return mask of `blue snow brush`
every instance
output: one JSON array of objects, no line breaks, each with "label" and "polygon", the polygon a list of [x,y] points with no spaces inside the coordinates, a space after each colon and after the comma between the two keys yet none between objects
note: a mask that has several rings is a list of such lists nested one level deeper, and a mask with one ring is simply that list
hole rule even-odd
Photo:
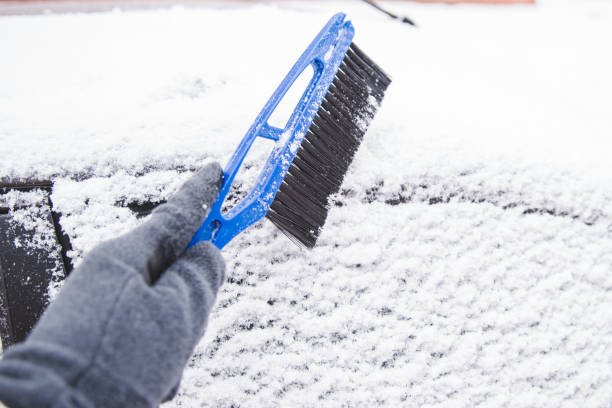
[{"label": "blue snow brush", "polygon": [[[339,13],[332,18],[312,42],[282,82],[250,128],[231,158],[224,172],[223,182],[219,195],[208,216],[189,244],[189,248],[201,241],[210,241],[220,249],[237,235],[265,216],[296,243],[310,248],[314,246],[327,217],[329,197],[339,191],[342,181],[391,80],[380,68],[352,43],[354,28],[350,21],[345,21],[345,14]],[[246,197],[224,214],[222,208],[238,170],[257,137],[274,140],[275,144],[254,186]],[[272,127],[267,121],[294,82],[307,67],[311,65],[315,73],[284,128]]]}]

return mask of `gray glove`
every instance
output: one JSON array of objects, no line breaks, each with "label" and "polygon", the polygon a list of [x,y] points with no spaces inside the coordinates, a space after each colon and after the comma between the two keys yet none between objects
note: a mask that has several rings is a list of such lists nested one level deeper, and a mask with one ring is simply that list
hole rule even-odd
[{"label": "gray glove", "polygon": [[204,168],[193,177],[166,203],[155,210],[149,220],[128,234],[97,246],[72,273],[58,297],[50,306],[25,342],[8,350],[0,364],[0,400],[12,408],[25,407],[154,407],[176,392],[185,364],[203,333],[218,290],[224,279],[224,263],[218,249],[208,242],[201,242],[186,251],[186,247],[206,216],[218,193],[222,180],[222,172],[218,163]]}]

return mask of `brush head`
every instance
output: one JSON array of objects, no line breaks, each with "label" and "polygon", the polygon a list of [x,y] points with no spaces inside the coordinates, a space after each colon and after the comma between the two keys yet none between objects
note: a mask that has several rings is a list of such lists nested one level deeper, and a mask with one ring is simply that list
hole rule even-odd
[{"label": "brush head", "polygon": [[338,192],[345,175],[382,100],[391,80],[382,70],[353,43],[349,48],[300,146],[266,215],[269,220],[291,239],[299,245],[311,248],[315,245],[328,213],[329,197]]}]

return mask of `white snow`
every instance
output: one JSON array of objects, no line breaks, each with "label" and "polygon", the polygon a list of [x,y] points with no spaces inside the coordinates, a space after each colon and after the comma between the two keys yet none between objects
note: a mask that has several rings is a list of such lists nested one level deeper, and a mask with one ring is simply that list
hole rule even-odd
[{"label": "white snow", "polygon": [[[11,215],[9,223],[9,228],[29,234],[28,238],[17,235],[13,241],[13,247],[22,248],[29,253],[39,253],[42,248],[45,254],[49,255],[48,264],[53,265],[49,272],[50,280],[47,293],[51,301],[58,294],[65,276],[60,253],[60,247],[56,240],[56,233],[53,223],[48,203],[48,192],[41,190],[36,190],[27,192],[14,190],[0,196],[0,204],[9,209]],[[23,281],[28,282],[31,277],[25,276]]]},{"label": "white snow", "polygon": [[[301,251],[265,220],[236,239],[223,251],[229,270],[206,334],[189,362],[178,397],[164,407],[236,406],[595,407],[608,406],[612,398],[612,181],[610,158],[612,129],[612,53],[612,3],[594,0],[538,0],[537,6],[455,6],[388,2],[383,5],[418,21],[418,30],[388,19],[363,3],[346,1],[267,3],[226,8],[202,7],[104,13],[0,17],[0,176],[12,179],[51,178],[55,183],[52,201],[63,214],[62,225],[71,238],[76,260],[100,241],[117,235],[140,223],[124,204],[165,199],[198,167],[212,160],[226,162],[253,119],[305,47],[333,13],[344,10],[356,25],[356,43],[393,77],[393,82],[336,199],[316,249]],[[252,183],[259,157],[249,158],[241,182]]]}]

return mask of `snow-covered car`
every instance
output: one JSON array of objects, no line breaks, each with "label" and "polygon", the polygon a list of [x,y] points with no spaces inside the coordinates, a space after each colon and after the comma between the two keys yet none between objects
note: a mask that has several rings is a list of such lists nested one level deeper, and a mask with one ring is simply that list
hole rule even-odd
[{"label": "snow-covered car", "polygon": [[[612,30],[612,5],[603,1],[541,1],[535,6],[438,5],[395,2],[387,4],[417,20],[419,29],[386,18],[360,2],[282,2],[230,5],[188,5],[161,9],[0,17],[0,218],[2,274],[18,271],[12,284],[26,286],[29,280],[50,282],[35,292],[40,311],[61,287],[62,278],[91,248],[138,225],[155,205],[167,199],[196,169],[211,161],[225,163],[262,106],[315,33],[332,14],[343,9],[356,25],[356,42],[393,76],[393,83],[345,179],[315,249],[300,249],[265,220],[235,239],[223,251],[228,273],[205,335],[187,366],[179,395],[166,406],[483,406],[606,407],[612,399],[612,176],[610,161],[612,118],[612,57],[608,51]],[[257,175],[264,153],[249,156],[237,190],[244,190]],[[4,261],[11,250],[21,267]]]}]

